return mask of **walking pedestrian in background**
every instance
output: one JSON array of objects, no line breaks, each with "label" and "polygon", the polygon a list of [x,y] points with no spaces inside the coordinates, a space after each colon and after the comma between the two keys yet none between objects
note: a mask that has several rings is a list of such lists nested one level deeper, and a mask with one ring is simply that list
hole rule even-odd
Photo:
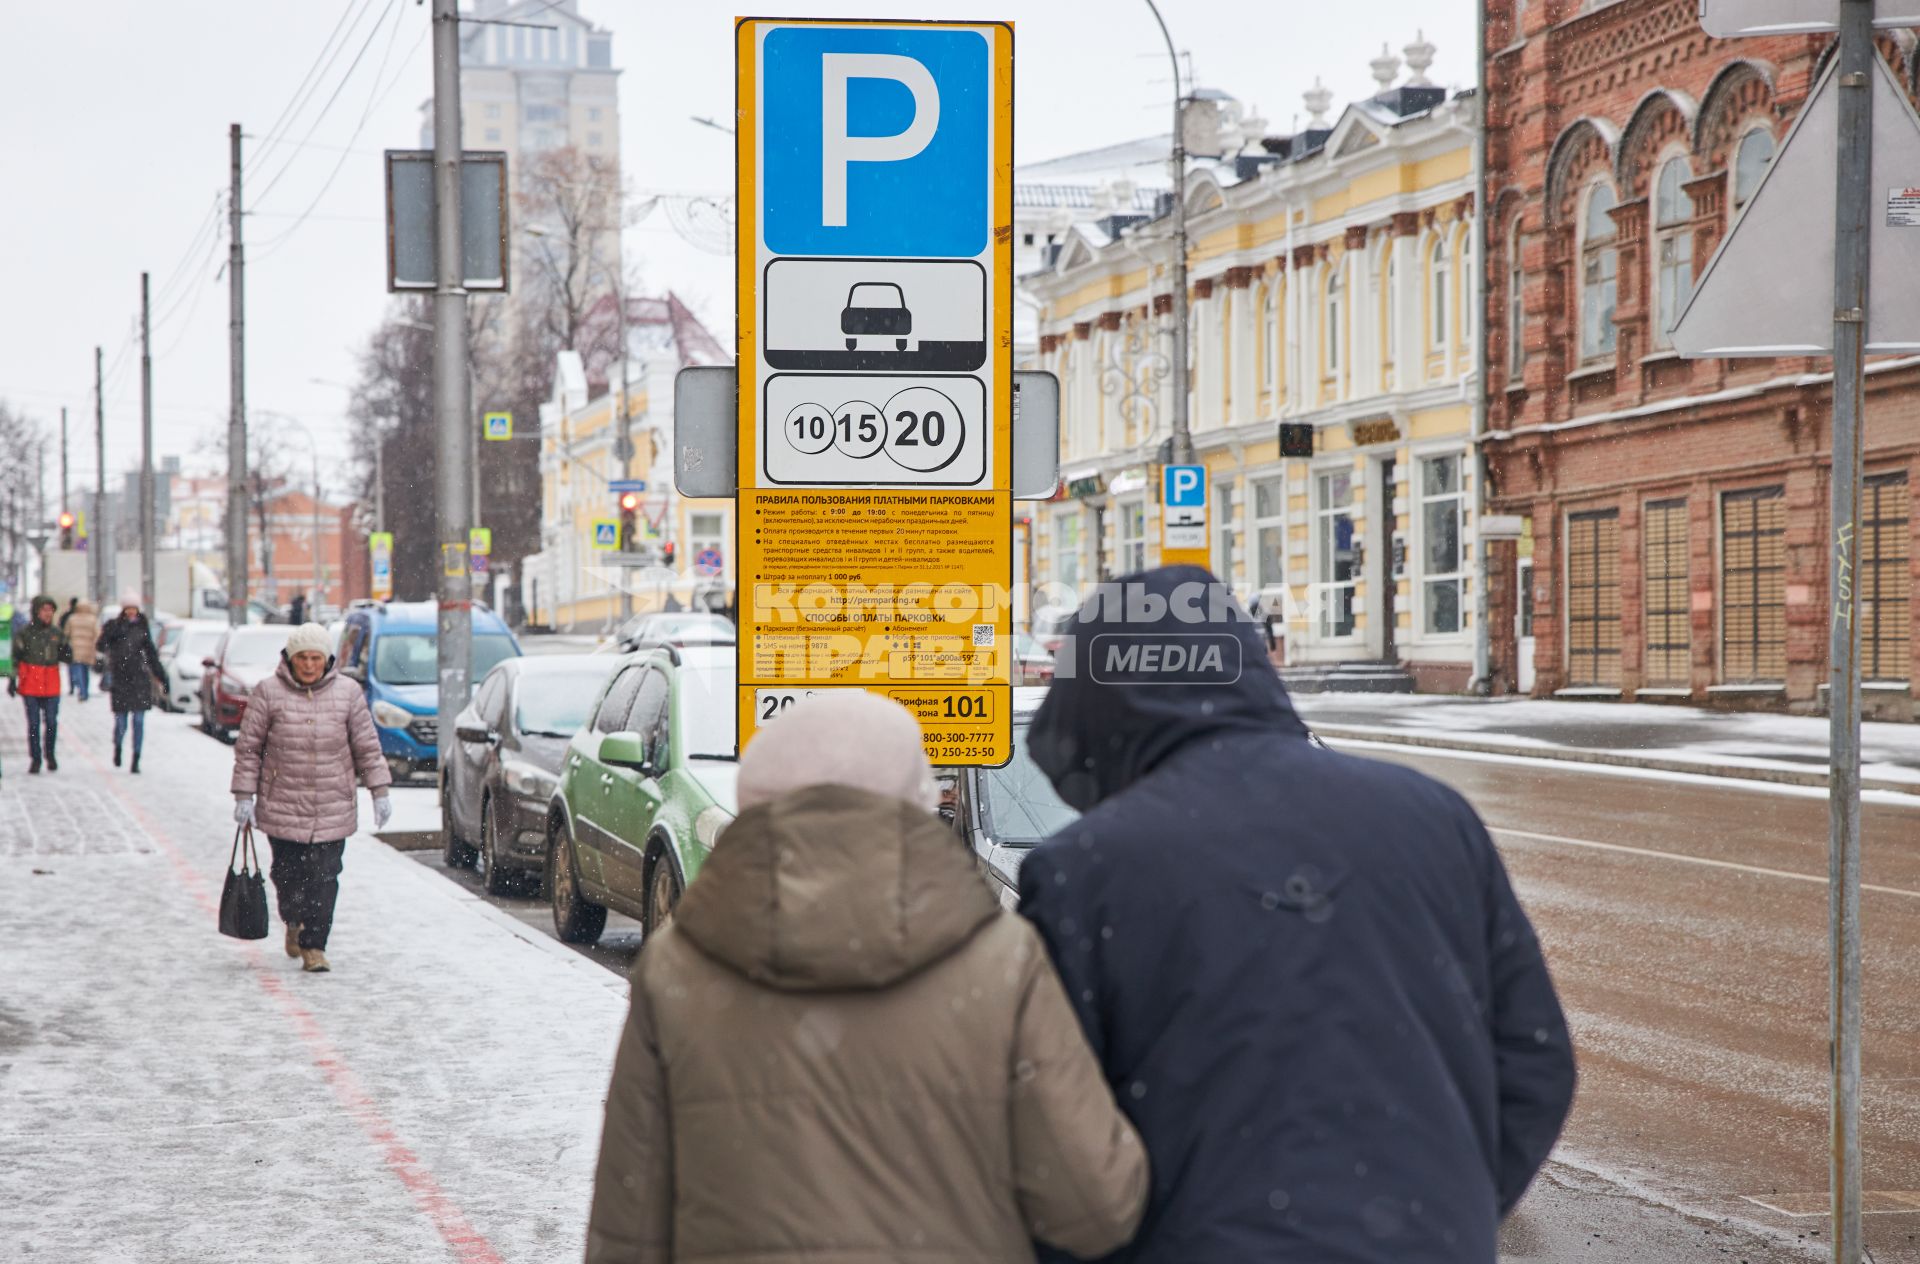
[{"label": "walking pedestrian in background", "polygon": [[296,626],[304,625],[308,620],[308,605],[304,592],[296,592],[290,603],[288,613],[288,622]]},{"label": "walking pedestrian in background", "polygon": [[267,834],[272,854],[270,871],[285,932],[285,951],[309,972],[328,972],[327,946],[337,898],[346,839],[357,830],[356,779],[372,793],[376,827],[384,827],[391,817],[390,775],[364,695],[354,683],[339,681],[325,628],[311,622],[293,629],[276,670],[250,692],[236,745],[232,781],[236,823],[251,824]]},{"label": "walking pedestrian in background", "polygon": [[150,623],[143,614],[138,597],[123,597],[120,614],[105,625],[98,638],[97,653],[105,661],[105,685],[114,716],[113,735],[113,765],[122,767],[124,739],[129,728],[132,732],[132,758],[130,772],[139,774],[143,747],[145,715],[153,707],[156,683],[164,692],[168,678],[152,635]]},{"label": "walking pedestrian in background", "polygon": [[72,657],[69,673],[69,691],[81,702],[89,701],[91,689],[91,669],[96,661],[99,623],[96,607],[88,600],[76,599],[73,607],[63,618],[65,631],[71,647]]},{"label": "walking pedestrian in background", "polygon": [[1001,908],[950,829],[932,813],[938,795],[915,719],[895,702],[849,690],[803,700],[755,738],[738,767],[739,816],[726,829],[668,925],[644,944],[631,978],[631,1008],[613,1072],[588,1234],[588,1264],[687,1261],[1009,1264],[1032,1260],[1034,1238],[1094,1258],[1125,1242],[1137,1221],[1148,1180],[1140,1143],[1116,1108],[1032,926]]},{"label": "walking pedestrian in background", "polygon": [[1176,566],[1126,578],[1083,608],[1066,630],[1072,655],[1033,721],[1028,748],[1064,800],[1086,814],[1030,854],[1020,870],[1021,908],[1040,928],[1088,1035],[1153,1161],[1153,1193],[1138,1239],[1115,1260],[1159,1264],[1403,1264],[1410,1260],[1494,1264],[1498,1222],[1519,1200],[1559,1134],[1574,1095],[1575,1065],[1566,1023],[1534,933],[1481,820],[1456,792],[1406,767],[1334,753],[1310,741],[1251,621],[1203,568]]},{"label": "walking pedestrian in background", "polygon": [[14,634],[13,645],[13,673],[9,680],[9,692],[24,698],[28,730],[29,774],[39,774],[44,764],[48,771],[58,771],[57,748],[59,706],[62,696],[61,665],[72,661],[71,646],[55,621],[57,603],[51,596],[33,597],[28,622]]}]

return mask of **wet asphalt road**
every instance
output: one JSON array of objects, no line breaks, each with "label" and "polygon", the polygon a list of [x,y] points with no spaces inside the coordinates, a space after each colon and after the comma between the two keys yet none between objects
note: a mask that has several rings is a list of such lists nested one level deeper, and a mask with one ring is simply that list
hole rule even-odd
[{"label": "wet asphalt road", "polygon": [[[1349,748],[1418,767],[1466,793],[1489,823],[1545,944],[1580,1050],[1582,1083],[1574,1115],[1556,1156],[1502,1233],[1502,1261],[1668,1263],[1700,1260],[1766,1264],[1826,1259],[1827,1074],[1826,804],[1818,797],[1753,784],[1624,776],[1522,761],[1467,759],[1405,749]],[[1920,1264],[1920,807],[1868,803],[1863,822],[1866,892],[1863,896],[1866,980],[1863,1109],[1868,1246],[1878,1264]],[[624,973],[640,945],[639,925],[615,916],[590,958]],[[545,902],[529,896],[493,900],[512,915],[552,933]],[[415,852],[416,860],[477,891],[472,873],[447,873],[437,852]]]}]

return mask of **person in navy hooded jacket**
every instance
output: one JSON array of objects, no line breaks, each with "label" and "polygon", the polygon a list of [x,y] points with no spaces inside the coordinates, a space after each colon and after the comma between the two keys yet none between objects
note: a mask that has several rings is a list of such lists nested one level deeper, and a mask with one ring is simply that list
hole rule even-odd
[{"label": "person in navy hooded jacket", "polygon": [[1517,1203],[1554,1144],[1571,1106],[1576,1073],[1568,1029],[1538,942],[1482,821],[1457,792],[1411,769],[1323,749],[1295,713],[1254,622],[1205,569],[1175,566],[1123,578],[1099,591],[1067,627],[1054,685],[1028,733],[1032,757],[1081,818],[1032,852],[1020,871],[1021,909],[1040,929],[1117,1097],[1148,1146],[1153,1183],[1147,1212],[1133,1244],[1107,1258],[1132,1264],[1494,1264],[1498,1223]]}]

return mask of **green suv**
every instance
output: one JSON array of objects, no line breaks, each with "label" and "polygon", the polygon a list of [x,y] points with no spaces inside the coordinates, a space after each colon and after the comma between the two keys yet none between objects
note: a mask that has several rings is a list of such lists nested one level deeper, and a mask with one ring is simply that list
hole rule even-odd
[{"label": "green suv", "polygon": [[659,648],[623,657],[598,697],[590,721],[571,738],[548,811],[545,880],[558,936],[568,943],[592,943],[603,932],[608,907],[640,920],[648,936],[670,919],[681,895],[735,811],[736,651],[730,646]]}]

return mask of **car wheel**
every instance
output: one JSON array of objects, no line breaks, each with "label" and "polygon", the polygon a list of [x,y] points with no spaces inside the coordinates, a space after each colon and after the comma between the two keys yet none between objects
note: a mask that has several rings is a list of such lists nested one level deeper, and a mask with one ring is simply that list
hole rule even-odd
[{"label": "car wheel", "polygon": [[499,865],[500,843],[496,818],[489,796],[482,801],[481,838],[475,853],[475,867],[481,879],[485,892],[491,896],[500,896],[516,893],[520,885],[518,871]]},{"label": "car wheel", "polygon": [[671,923],[683,890],[676,867],[670,857],[665,854],[664,844],[656,843],[651,852],[646,902],[643,911],[643,944],[659,930]]},{"label": "car wheel", "polygon": [[448,797],[443,792],[441,796],[441,830],[443,849],[443,859],[447,867],[453,869],[467,869],[475,866],[477,852],[460,837]]},{"label": "car wheel", "polygon": [[553,914],[556,935],[563,942],[577,944],[593,944],[603,931],[607,914],[605,907],[591,902],[581,893],[574,864],[570,832],[563,824],[554,833],[549,845],[545,873],[546,885]]}]

